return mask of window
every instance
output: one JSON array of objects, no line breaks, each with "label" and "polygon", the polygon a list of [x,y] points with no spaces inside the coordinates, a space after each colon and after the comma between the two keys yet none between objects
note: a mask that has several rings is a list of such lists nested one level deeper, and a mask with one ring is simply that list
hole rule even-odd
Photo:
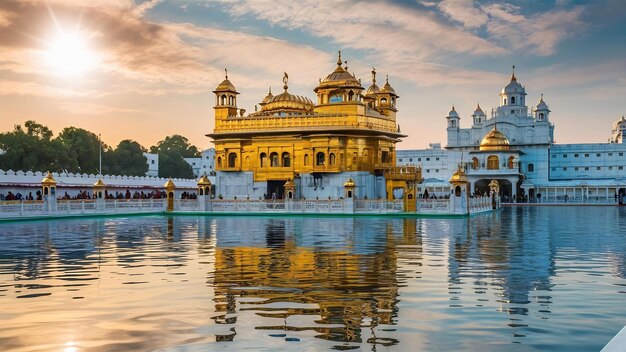
[{"label": "window", "polygon": [[553,167],[552,166],[551,171],[556,171],[556,169],[557,168]]},{"label": "window", "polygon": [[430,158],[426,158],[426,161],[430,161]]},{"label": "window", "polygon": [[277,167],[279,166],[279,162],[278,153],[274,152],[273,151],[270,155],[270,166],[273,167]]},{"label": "window", "polygon": [[563,167],[563,171],[567,171],[569,169],[567,167]]},{"label": "window", "polygon": [[574,154],[574,157],[577,157],[575,158],[579,157],[579,154]]},{"label": "window", "polygon": [[612,170],[613,168],[614,167],[610,166],[609,165],[608,170]]},{"label": "window", "polygon": [[409,162],[413,162],[413,159],[411,158],[410,157]]},{"label": "window", "polygon": [[511,114],[514,114],[515,112],[515,110],[511,110]]},{"label": "window", "polygon": [[601,155],[602,154],[598,153],[597,152],[596,157],[601,157]]},{"label": "window", "polygon": [[543,120],[544,118],[544,113],[540,113],[539,116],[539,120]]},{"label": "window", "polygon": [[387,99],[385,98],[383,98],[380,100],[381,104],[387,104]]},{"label": "window", "polygon": [[155,164],[155,160],[151,160],[151,164]]},{"label": "window", "polygon": [[612,156],[614,154],[612,153],[608,153],[608,156]]},{"label": "window", "polygon": [[329,156],[329,164],[331,165],[335,165],[336,161],[336,158],[334,153],[331,153]]},{"label": "window", "polygon": [[426,172],[429,173],[430,173],[430,169],[427,169]]},{"label": "window", "polygon": [[322,152],[318,152],[316,155],[316,165],[321,166],[323,166],[325,163],[325,154]]},{"label": "window", "polygon": [[340,94],[335,94],[330,96],[329,101],[331,103],[342,102],[343,100],[342,95]]},{"label": "window", "polygon": [[217,159],[217,165],[220,169],[222,165],[222,159],[223,158],[219,157]]},{"label": "window", "polygon": [[284,152],[283,154],[282,152],[282,166],[285,167],[290,167],[290,154],[288,152]]},{"label": "window", "polygon": [[228,158],[228,167],[230,168],[234,168],[236,165],[237,158],[237,154],[235,153],[229,153]]},{"label": "window", "polygon": [[514,105],[516,100],[515,97],[511,97],[510,101],[512,105]]},{"label": "window", "polygon": [[508,159],[508,163],[507,167],[510,169],[513,169],[514,167],[514,160],[515,160],[514,156],[510,156]]},{"label": "window", "polygon": [[421,158],[418,158],[418,161],[421,161]]},{"label": "window", "polygon": [[563,154],[563,158],[567,158],[567,154]]},{"label": "window", "polygon": [[438,156],[436,159],[437,161],[440,160]]},{"label": "window", "polygon": [[438,173],[439,171],[439,169],[437,169],[434,171]]},{"label": "window", "polygon": [[474,157],[472,159],[472,169],[477,170],[479,167],[479,162],[478,158]]},{"label": "window", "polygon": [[574,169],[575,171],[579,171],[579,167],[575,167]]},{"label": "window", "polygon": [[618,169],[619,170],[623,170],[623,166],[619,166]]},{"label": "window", "polygon": [[306,154],[305,153],[303,161],[304,165],[304,166],[308,166],[309,162],[309,156],[310,155]]},{"label": "window", "polygon": [[596,170],[601,170],[601,167],[597,167]]},{"label": "window", "polygon": [[497,156],[493,155],[492,155],[488,157],[487,162],[487,169],[493,170],[498,169],[499,169],[499,159]]},{"label": "window", "polygon": [[589,157],[589,154],[585,154],[585,157]]},{"label": "window", "polygon": [[260,167],[265,167],[267,163],[266,158],[267,160],[267,154],[265,153],[261,153],[260,156],[259,160],[260,162]]},{"label": "window", "polygon": [[402,159],[400,157],[399,162],[402,162]]},{"label": "window", "polygon": [[623,152],[621,152],[617,155],[619,156],[623,156]]},{"label": "window", "polygon": [[528,172],[534,172],[534,164],[528,164]]},{"label": "window", "polygon": [[354,95],[353,91],[350,91],[348,94],[348,100],[351,101],[353,100]]},{"label": "window", "polygon": [[587,171],[589,170],[589,167],[586,167],[584,168],[586,172]]}]

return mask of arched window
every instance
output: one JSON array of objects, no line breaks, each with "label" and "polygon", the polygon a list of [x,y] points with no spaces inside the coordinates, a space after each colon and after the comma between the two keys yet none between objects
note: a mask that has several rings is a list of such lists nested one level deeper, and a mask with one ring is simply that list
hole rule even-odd
[{"label": "arched window", "polygon": [[228,158],[228,167],[230,168],[234,168],[236,165],[237,158],[237,154],[235,153],[229,153]]},{"label": "arched window", "polygon": [[511,97],[510,101],[512,105],[514,105],[516,100],[515,97]]},{"label": "arched window", "polygon": [[304,156],[303,162],[304,166],[308,166],[309,164],[309,156],[310,155],[306,154]]},{"label": "arched window", "polygon": [[534,172],[534,164],[528,164],[528,172]]},{"label": "arched window", "polygon": [[497,156],[493,155],[492,155],[488,157],[487,162],[487,169],[492,170],[500,169],[499,168],[499,159]]},{"label": "arched window", "polygon": [[316,165],[321,166],[323,166],[325,163],[325,154],[322,152],[318,152],[316,155]]},{"label": "arched window", "polygon": [[273,151],[270,155],[270,161],[271,167],[277,167],[279,166],[279,162],[278,153],[274,152]]},{"label": "arched window", "polygon": [[455,191],[454,192],[456,197],[460,197],[461,195],[461,188],[460,186],[456,186],[455,189]]},{"label": "arched window", "polygon": [[267,164],[267,154],[265,153],[261,153],[260,156],[259,161],[260,159],[260,167],[265,167]]},{"label": "arched window", "polygon": [[396,100],[395,102],[395,97],[394,99],[392,96],[391,101],[392,106],[395,106]]},{"label": "arched window", "polygon": [[332,103],[342,102],[343,101],[343,97],[341,93],[333,93],[329,98],[329,102]]},{"label": "arched window", "polygon": [[472,159],[472,169],[477,170],[479,167],[479,162],[478,158],[474,157]]},{"label": "arched window", "polygon": [[382,103],[380,104],[387,104],[387,99],[385,98],[381,98],[380,102]]},{"label": "arched window", "polygon": [[503,102],[505,106],[507,104],[507,100],[505,97]]},{"label": "arched window", "polygon": [[283,154],[282,152],[282,166],[285,167],[290,167],[290,154],[288,152],[284,152]]},{"label": "arched window", "polygon": [[515,158],[514,156],[510,156],[508,159],[508,167],[509,169],[513,169],[514,167],[514,162]]},{"label": "arched window", "polygon": [[348,94],[348,101],[352,101],[354,97],[354,92],[352,91],[351,90]]},{"label": "arched window", "polygon": [[335,165],[336,161],[336,158],[334,153],[330,153],[329,158],[329,164],[331,165]]},{"label": "arched window", "polygon": [[222,159],[223,158],[219,157],[217,159],[217,164],[218,168],[221,168],[222,166]]},{"label": "arched window", "polygon": [[543,120],[544,118],[544,113],[540,113],[539,116],[539,120]]},{"label": "arched window", "polygon": [[221,101],[220,105],[226,105],[227,99],[225,94],[224,93],[221,97]]}]

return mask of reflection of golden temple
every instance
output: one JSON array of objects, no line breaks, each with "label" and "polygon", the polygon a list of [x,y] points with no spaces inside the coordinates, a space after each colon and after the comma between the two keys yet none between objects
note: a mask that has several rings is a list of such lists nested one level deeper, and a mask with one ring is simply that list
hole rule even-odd
[{"label": "reflection of golden temple", "polygon": [[[297,246],[294,240],[282,233],[283,242],[272,248],[246,247],[216,248],[214,280],[216,311],[224,314],[214,318],[217,323],[236,324],[237,297],[255,298],[245,310],[254,310],[259,317],[283,318],[285,325],[272,325],[256,326],[256,329],[277,330],[314,330],[320,334],[316,337],[330,340],[362,342],[361,329],[365,327],[373,328],[379,325],[393,325],[397,314],[398,278],[397,245],[412,245],[412,256],[421,250],[421,241],[416,239],[416,221],[405,219],[401,224],[397,222],[389,223],[386,230],[386,243],[382,252],[362,254],[342,250],[322,251],[311,248]],[[313,327],[290,326],[286,317],[303,315],[320,316]],[[283,309],[267,308],[263,305],[287,301],[300,304],[308,304],[305,308],[295,304],[293,308],[288,305]],[[222,339],[232,339],[234,335],[218,337]],[[401,230],[404,234],[399,237],[393,234]],[[257,302],[258,297],[265,299]]]},{"label": "reflection of golden temple", "polygon": [[[317,186],[316,180],[311,187],[310,193],[304,194],[300,177],[310,175],[317,180],[325,179],[333,180],[333,175],[349,171],[351,177],[359,172],[372,177],[381,176],[385,177],[387,185],[382,196],[393,200],[393,188],[403,188],[405,196],[411,194],[413,182],[421,180],[421,169],[395,170],[396,144],[403,137],[396,122],[396,101],[399,97],[387,80],[382,89],[378,88],[373,70],[372,84],[366,92],[360,81],[343,66],[340,52],[336,67],[314,90],[317,96],[316,105],[308,98],[292,94],[288,90],[288,74],[283,74],[284,92],[275,96],[270,92],[259,104],[261,109],[245,116],[245,110],[237,108],[237,91],[227,77],[215,90],[215,130],[208,136],[214,139],[216,154],[216,172],[231,172],[230,180],[234,180],[234,173],[251,173],[252,180],[245,182],[243,178],[233,182],[246,183],[245,187],[259,189],[259,182],[268,182],[267,188],[260,192],[269,194],[282,187],[287,180],[294,180],[296,197],[338,196],[344,193],[338,180],[335,193],[321,194],[323,188]],[[364,185],[376,182],[359,179],[364,189],[355,189],[355,195],[360,198],[367,196]],[[221,187],[218,176],[218,192],[226,197],[236,196],[230,188]],[[370,194],[369,197],[380,197],[381,194]]]}]

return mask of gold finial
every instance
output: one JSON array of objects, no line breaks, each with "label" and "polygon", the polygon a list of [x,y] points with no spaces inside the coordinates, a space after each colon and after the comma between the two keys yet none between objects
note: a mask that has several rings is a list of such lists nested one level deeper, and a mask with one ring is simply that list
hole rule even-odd
[{"label": "gold finial", "polygon": [[372,67],[372,72],[371,70],[372,76],[372,81],[374,85],[376,82],[376,71],[374,67]]},{"label": "gold finial", "polygon": [[341,55],[341,50],[338,51],[338,56],[337,65],[340,66],[341,66],[342,62]]},{"label": "gold finial", "polygon": [[390,83],[388,81],[388,74],[386,74],[386,84]]},{"label": "gold finial", "polygon": [[284,75],[283,79],[284,85],[283,87],[286,92],[288,88],[287,82],[288,84],[288,75],[285,71],[284,73]]},{"label": "gold finial", "polygon": [[228,79],[228,72],[227,68],[223,69],[225,70],[225,79]]}]

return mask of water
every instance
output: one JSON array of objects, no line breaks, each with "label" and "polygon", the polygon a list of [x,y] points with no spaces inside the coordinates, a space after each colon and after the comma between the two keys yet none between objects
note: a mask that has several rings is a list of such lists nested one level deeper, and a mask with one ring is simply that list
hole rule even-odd
[{"label": "water", "polygon": [[360,349],[374,351],[437,351],[460,350],[491,351],[599,351],[626,323],[626,207],[531,207],[511,208],[466,219],[351,218],[345,217],[134,217],[0,223],[0,346],[2,351],[205,351],[209,350],[300,351]]}]

